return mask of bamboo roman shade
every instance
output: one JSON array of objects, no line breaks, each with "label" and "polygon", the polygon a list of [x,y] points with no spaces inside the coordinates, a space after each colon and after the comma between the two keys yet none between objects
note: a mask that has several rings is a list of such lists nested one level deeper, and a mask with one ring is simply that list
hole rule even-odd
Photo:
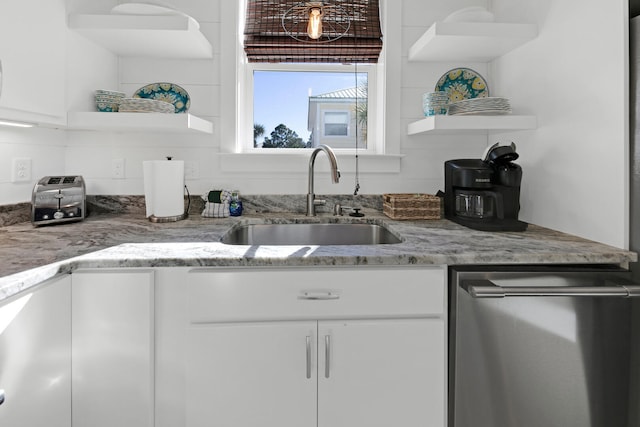
[{"label": "bamboo roman shade", "polygon": [[[330,40],[324,37],[316,41],[307,37],[307,22],[292,16],[285,15],[292,7],[306,3],[298,1],[276,0],[247,0],[244,47],[249,62],[292,63],[310,62],[317,63],[376,63],[382,48],[382,35],[379,14],[379,0],[334,0],[321,2],[329,6],[323,16],[323,32]],[[336,39],[345,27],[345,15],[349,20],[348,29],[344,36]],[[283,15],[287,29],[283,28]],[[344,13],[332,13],[336,9]],[[331,5],[337,6],[332,10]]]}]

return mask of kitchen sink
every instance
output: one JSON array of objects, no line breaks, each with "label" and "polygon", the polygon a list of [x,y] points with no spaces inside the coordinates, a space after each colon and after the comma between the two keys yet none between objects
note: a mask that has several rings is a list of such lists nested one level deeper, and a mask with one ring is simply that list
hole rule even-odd
[{"label": "kitchen sink", "polygon": [[394,244],[402,242],[399,238],[384,227],[376,224],[319,224],[296,223],[292,224],[254,224],[234,226],[221,239],[222,243],[233,245],[365,245]]}]

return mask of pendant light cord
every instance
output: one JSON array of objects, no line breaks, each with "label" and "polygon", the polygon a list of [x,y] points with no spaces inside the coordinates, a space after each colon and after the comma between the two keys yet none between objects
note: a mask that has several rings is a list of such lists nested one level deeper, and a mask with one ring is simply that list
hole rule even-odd
[{"label": "pendant light cord", "polygon": [[359,90],[358,81],[358,74],[357,59],[355,65],[355,112],[356,118],[355,141],[355,187],[353,195],[357,196],[360,189],[359,178],[359,165],[358,144],[360,120],[359,114],[358,101],[359,99],[358,94]]}]

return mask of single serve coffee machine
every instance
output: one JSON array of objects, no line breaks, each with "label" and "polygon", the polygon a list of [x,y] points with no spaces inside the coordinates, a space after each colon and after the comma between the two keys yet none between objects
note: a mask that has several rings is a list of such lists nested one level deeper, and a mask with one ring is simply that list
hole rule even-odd
[{"label": "single serve coffee machine", "polygon": [[525,231],[528,223],[517,220],[521,204],[519,202],[522,173],[521,167],[513,162],[519,157],[514,143],[504,146],[497,143],[487,149],[483,159],[466,159],[450,160],[445,162],[445,192],[444,201],[446,218],[470,228],[485,231]]}]

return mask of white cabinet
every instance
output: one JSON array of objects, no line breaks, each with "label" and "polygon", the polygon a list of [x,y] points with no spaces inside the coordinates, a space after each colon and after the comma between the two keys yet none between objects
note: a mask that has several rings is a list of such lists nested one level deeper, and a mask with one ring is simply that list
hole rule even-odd
[{"label": "white cabinet", "polygon": [[124,270],[81,270],[72,274],[72,403],[72,415],[73,427],[152,427],[154,423],[154,275],[153,271],[128,269]]},{"label": "white cabinet", "polygon": [[443,268],[368,268],[254,269],[232,270],[197,269],[188,274],[186,306],[187,337],[185,357],[185,425],[189,427],[222,426],[334,427],[359,425],[376,426],[402,425],[443,427],[446,423],[446,303],[445,272]]},{"label": "white cabinet", "polygon": [[66,46],[66,16],[64,0],[22,0],[14,2],[5,2],[0,17],[0,59],[1,63],[0,110],[0,119],[25,121],[47,125],[66,125],[65,87]]},{"label": "white cabinet", "polygon": [[379,426],[445,426],[445,390],[446,366],[444,345],[445,341],[445,321],[434,319],[392,319],[386,320],[341,321],[321,321],[318,327],[318,427]]},{"label": "white cabinet", "polygon": [[[188,341],[186,383],[186,427],[220,426],[251,427],[259,425],[285,427],[315,427],[317,409],[315,397],[317,385],[316,370],[318,359],[310,353],[316,351],[316,322],[273,322],[244,324],[217,324],[191,327],[188,331]],[[307,363],[307,353],[311,360]]]},{"label": "white cabinet", "polygon": [[0,305],[0,390],[4,390],[5,400],[0,407],[0,426],[36,426],[67,427],[71,426],[71,319],[70,315],[71,295],[71,276],[65,275],[46,282],[29,292],[18,295]]},{"label": "white cabinet", "polygon": [[303,321],[200,325],[189,328],[187,365],[186,425],[190,427],[225,426],[248,427],[258,425],[293,427],[315,426],[330,427],[361,425],[372,426],[407,425],[444,426],[444,322],[432,319],[393,320]]}]

